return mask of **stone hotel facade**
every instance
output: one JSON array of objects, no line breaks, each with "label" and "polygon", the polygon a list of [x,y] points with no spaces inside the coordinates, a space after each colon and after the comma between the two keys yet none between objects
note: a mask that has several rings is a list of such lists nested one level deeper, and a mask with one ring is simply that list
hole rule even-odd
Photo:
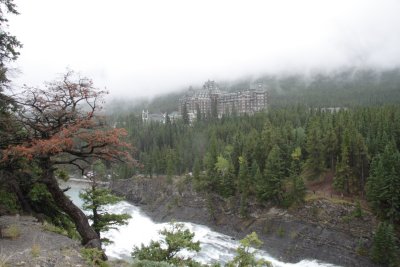
[{"label": "stone hotel facade", "polygon": [[268,94],[262,83],[257,83],[254,89],[249,88],[241,91],[230,93],[222,92],[214,81],[207,81],[201,90],[197,90],[189,89],[189,92],[185,96],[180,99],[179,110],[181,114],[185,105],[188,113],[190,117],[195,117],[197,110],[201,112],[202,116],[206,116],[212,113],[213,106],[214,104],[219,118],[224,115],[231,114],[234,112],[238,114],[252,114],[267,108]]}]

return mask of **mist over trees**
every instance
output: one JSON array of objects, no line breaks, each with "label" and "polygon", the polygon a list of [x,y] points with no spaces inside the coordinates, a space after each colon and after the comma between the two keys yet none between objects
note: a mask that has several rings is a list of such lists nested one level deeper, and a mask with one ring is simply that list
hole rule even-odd
[{"label": "mist over trees", "polygon": [[[302,73],[272,74],[264,75],[254,78],[252,77],[229,81],[217,81],[221,89],[230,92],[240,91],[245,89],[255,82],[262,82],[269,91],[269,106],[278,107],[294,105],[303,105],[317,107],[343,107],[366,106],[377,106],[387,104],[396,104],[400,102],[400,68],[389,69],[359,68],[354,67],[352,68],[341,68],[328,72],[319,71],[317,70],[311,73]],[[148,109],[150,113],[168,112],[169,113],[178,110],[178,99],[187,93],[187,89],[180,89],[176,91],[156,96],[151,99],[136,99],[128,94],[125,96],[117,96],[107,104],[107,110],[111,113],[133,113]],[[198,87],[194,86],[195,90],[200,88],[200,84]]]}]

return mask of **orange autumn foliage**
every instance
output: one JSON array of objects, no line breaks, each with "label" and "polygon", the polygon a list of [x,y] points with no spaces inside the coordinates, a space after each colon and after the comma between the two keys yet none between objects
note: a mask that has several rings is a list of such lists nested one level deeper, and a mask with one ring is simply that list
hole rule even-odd
[{"label": "orange autumn foliage", "polygon": [[86,78],[76,78],[76,73],[68,72],[61,80],[48,84],[47,89],[27,88],[17,99],[20,109],[18,115],[18,120],[25,133],[25,138],[17,145],[10,146],[3,151],[3,160],[12,160],[22,158],[31,159],[50,158],[53,164],[73,164],[79,166],[92,158],[102,159],[110,161],[125,160],[134,162],[129,153],[132,149],[131,145],[121,140],[127,135],[126,129],[107,127],[100,117],[96,116],[97,111],[101,110],[102,98],[107,92],[93,87],[92,81]]}]

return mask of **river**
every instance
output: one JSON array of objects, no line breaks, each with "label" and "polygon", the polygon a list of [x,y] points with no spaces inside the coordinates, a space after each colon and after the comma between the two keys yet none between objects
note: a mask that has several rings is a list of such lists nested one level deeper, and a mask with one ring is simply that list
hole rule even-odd
[{"label": "river", "polygon": [[[155,223],[137,207],[125,201],[123,201],[115,205],[109,205],[107,208],[109,212],[116,213],[126,213],[131,215],[127,225],[119,226],[118,229],[111,230],[105,233],[105,237],[111,239],[114,243],[105,247],[106,253],[109,257],[121,259],[130,260],[130,256],[133,246],[139,246],[142,244],[147,244],[152,240],[158,240],[159,236],[158,232],[162,229],[168,226],[168,223]],[[190,255],[196,260],[203,263],[210,263],[214,262],[225,263],[233,258],[235,254],[235,250],[240,243],[229,236],[216,232],[205,226],[188,222],[184,222],[185,226],[191,231],[195,233],[195,240],[201,242],[201,252]],[[288,263],[282,262],[272,257],[265,251],[257,250],[257,255],[270,261],[274,267],[318,267],[337,266],[319,261],[306,259],[296,263]],[[81,207],[82,203],[78,193],[84,188],[84,184],[80,183],[68,183],[71,189],[67,191],[67,195],[69,195],[75,204]]]}]

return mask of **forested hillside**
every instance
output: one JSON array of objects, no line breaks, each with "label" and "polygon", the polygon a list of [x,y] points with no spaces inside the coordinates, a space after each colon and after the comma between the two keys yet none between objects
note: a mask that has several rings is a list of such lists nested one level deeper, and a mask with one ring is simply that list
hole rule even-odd
[{"label": "forested hillside", "polygon": [[201,121],[186,126],[183,122],[160,124],[143,124],[140,118],[134,114],[117,117],[117,125],[126,128],[129,133],[128,139],[137,149],[137,157],[144,167],[136,170],[121,167],[119,178],[126,178],[135,173],[144,173],[150,176],[163,174],[168,176],[185,174],[191,171],[200,188],[215,191],[225,197],[235,195],[246,196],[255,194],[260,201],[272,201],[279,205],[287,205],[303,199],[306,182],[333,176],[331,182],[334,192],[348,196],[367,197],[380,215],[394,222],[400,219],[399,201],[397,189],[400,185],[399,153],[400,139],[400,107],[387,105],[380,107],[362,107],[343,109],[333,112],[321,109],[298,106],[283,108],[271,108],[267,111],[250,116],[225,117],[219,120]]},{"label": "forested hillside", "polygon": [[[133,168],[123,164],[116,167],[116,178],[129,178],[136,174],[143,174],[149,177],[164,176],[171,182],[177,176],[184,176],[193,181],[198,191],[212,192],[226,199],[233,198],[237,199],[241,216],[248,216],[248,207],[255,201],[262,205],[274,205],[286,208],[300,206],[311,195],[321,193],[329,199],[346,199],[358,204],[358,216],[362,216],[362,209],[371,209],[382,222],[377,230],[372,251],[370,255],[376,263],[391,264],[396,263],[396,234],[400,220],[400,106],[394,104],[376,105],[390,95],[396,97],[395,90],[386,90],[393,92],[379,99],[372,105],[366,105],[365,99],[373,99],[373,94],[368,94],[363,98],[349,98],[347,103],[354,103],[345,107],[330,109],[303,105],[289,104],[290,101],[271,104],[268,109],[252,116],[226,116],[219,119],[202,119],[190,125],[182,121],[172,122],[167,119],[166,123],[144,123],[137,114],[114,114],[115,126],[127,128],[128,134],[128,141],[136,147],[135,156],[141,164]],[[288,94],[280,99],[294,100]],[[315,89],[320,95],[324,95],[322,89]],[[292,93],[300,94],[303,90],[299,90]],[[358,95],[356,91],[347,93]]]},{"label": "forested hillside", "polygon": [[[222,90],[232,92],[250,88],[256,82],[262,82],[269,91],[269,105],[275,107],[298,105],[303,105],[317,107],[342,107],[365,106],[377,106],[387,104],[395,104],[400,103],[400,69],[396,68],[394,69],[380,70],[364,68],[350,68],[327,72],[317,72],[309,74],[264,75],[257,78],[245,78],[236,80],[224,81],[216,81]],[[182,89],[175,92],[156,96],[151,99],[130,100],[126,98],[117,97],[107,105],[109,111],[113,113],[118,113],[141,112],[144,108],[154,113],[163,112],[170,112],[178,110],[178,100],[188,91]],[[193,89],[200,89],[201,85],[193,85]]]}]

